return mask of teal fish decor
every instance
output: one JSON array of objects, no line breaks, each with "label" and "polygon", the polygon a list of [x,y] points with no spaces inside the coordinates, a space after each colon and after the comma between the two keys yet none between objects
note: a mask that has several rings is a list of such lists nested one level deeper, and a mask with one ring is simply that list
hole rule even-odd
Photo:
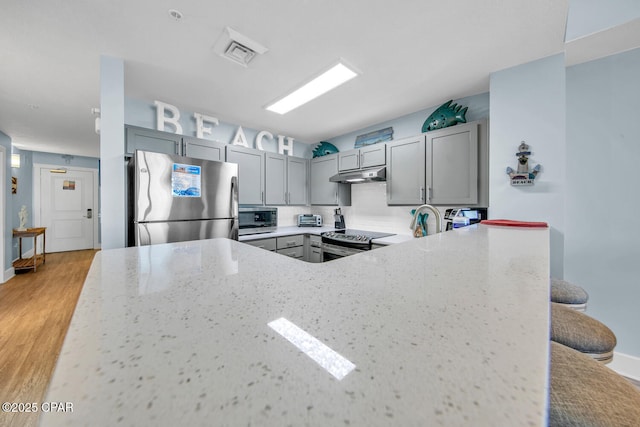
[{"label": "teal fish decor", "polygon": [[439,129],[455,125],[458,123],[466,123],[466,117],[465,117],[468,107],[463,107],[456,104],[451,104],[453,100],[449,100],[436,109],[425,121],[422,127],[422,132],[426,132],[432,130]]},{"label": "teal fish decor", "polygon": [[322,141],[314,148],[312,152],[313,154],[313,158],[321,157],[327,155],[337,153],[338,153],[339,149],[330,143],[325,141]]}]

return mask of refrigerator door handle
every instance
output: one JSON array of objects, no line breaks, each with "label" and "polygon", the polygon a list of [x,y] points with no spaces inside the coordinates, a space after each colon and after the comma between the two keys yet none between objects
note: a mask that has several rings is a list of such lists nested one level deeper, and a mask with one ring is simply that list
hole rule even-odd
[{"label": "refrigerator door handle", "polygon": [[238,217],[238,184],[237,186],[238,176],[232,176],[231,178],[230,207],[230,218],[234,218]]}]

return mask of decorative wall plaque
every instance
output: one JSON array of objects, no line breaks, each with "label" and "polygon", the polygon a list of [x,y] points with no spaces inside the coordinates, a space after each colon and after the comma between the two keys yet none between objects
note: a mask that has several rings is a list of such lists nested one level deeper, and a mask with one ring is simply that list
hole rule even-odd
[{"label": "decorative wall plaque", "polygon": [[518,158],[518,164],[516,172],[511,167],[507,167],[506,172],[510,177],[512,186],[526,186],[533,185],[537,175],[541,169],[541,165],[537,165],[531,170],[529,169],[528,158],[531,154],[529,147],[523,140],[518,148],[518,153],[515,154]]}]

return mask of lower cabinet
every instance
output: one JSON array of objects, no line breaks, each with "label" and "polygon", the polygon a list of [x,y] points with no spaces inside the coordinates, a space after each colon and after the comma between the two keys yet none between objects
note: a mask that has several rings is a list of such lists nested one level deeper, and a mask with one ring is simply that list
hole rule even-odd
[{"label": "lower cabinet", "polygon": [[315,263],[322,263],[321,237],[318,235],[308,235],[300,234],[295,235],[246,241],[245,243],[263,249],[304,261]]},{"label": "lower cabinet", "polygon": [[298,259],[304,259],[304,235],[295,235],[291,236],[280,237],[276,238],[276,252],[283,255]]},{"label": "lower cabinet", "polygon": [[313,263],[321,263],[323,259],[321,244],[322,242],[321,236],[317,235],[309,235],[308,241],[307,254],[306,261]]},{"label": "lower cabinet", "polygon": [[263,249],[271,251],[276,251],[276,250],[277,245],[276,238],[268,238],[266,239],[253,240],[249,241],[243,242],[244,243]]}]

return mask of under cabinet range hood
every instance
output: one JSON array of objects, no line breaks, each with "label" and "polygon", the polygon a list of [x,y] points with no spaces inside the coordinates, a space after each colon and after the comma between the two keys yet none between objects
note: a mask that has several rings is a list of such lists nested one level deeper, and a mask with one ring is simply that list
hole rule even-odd
[{"label": "under cabinet range hood", "polygon": [[330,182],[345,183],[351,184],[378,181],[386,181],[386,166],[368,169],[343,172],[330,177]]}]

